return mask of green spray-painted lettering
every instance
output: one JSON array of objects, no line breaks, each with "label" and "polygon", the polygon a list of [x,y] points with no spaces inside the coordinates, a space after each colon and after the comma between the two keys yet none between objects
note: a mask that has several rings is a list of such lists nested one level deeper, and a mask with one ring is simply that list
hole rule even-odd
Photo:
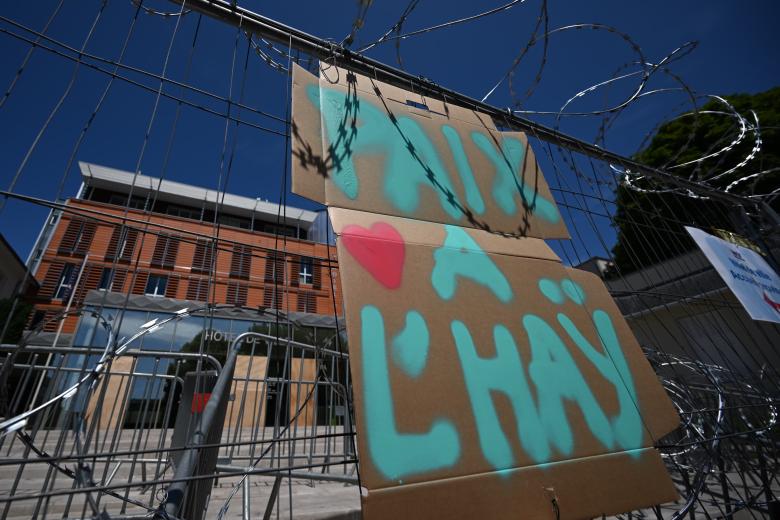
[{"label": "green spray-painted lettering", "polygon": [[386,194],[396,207],[409,214],[413,213],[419,205],[418,185],[422,184],[433,187],[438,195],[443,209],[455,220],[461,219],[462,213],[459,202],[448,174],[444,167],[432,142],[417,122],[408,117],[399,117],[397,121],[398,127],[405,139],[401,138],[397,130],[395,134],[394,149],[389,152],[384,185]]},{"label": "green spray-painted lettering", "polygon": [[508,215],[514,215],[517,211],[515,196],[519,193],[524,201],[526,206],[542,218],[553,223],[558,222],[560,218],[557,208],[553,203],[541,196],[521,178],[517,176],[517,171],[522,171],[525,157],[525,147],[521,141],[512,137],[504,137],[501,144],[501,152],[495,145],[489,137],[482,133],[476,131],[471,133],[472,141],[493,164],[496,170],[496,174],[493,186],[493,198],[501,209]]},{"label": "green spray-painted lettering", "polygon": [[376,467],[387,479],[396,480],[408,475],[422,473],[455,465],[460,456],[460,444],[457,431],[449,420],[436,419],[427,433],[419,434],[399,433],[396,425],[386,352],[384,322],[381,312],[375,306],[367,305],[361,309],[361,331],[366,429],[368,446],[371,458]]},{"label": "green spray-painted lettering", "polygon": [[413,310],[406,313],[405,327],[392,341],[392,352],[394,362],[406,372],[411,377],[418,377],[426,366],[430,338],[426,322],[419,312]]},{"label": "green spray-painted lettering", "polygon": [[[502,428],[492,398],[491,392],[500,392],[508,397],[514,413],[521,445],[535,463],[545,463],[551,459],[553,449],[568,457],[575,452],[575,439],[566,411],[566,402],[573,402],[578,406],[591,433],[606,449],[613,450],[616,444],[626,450],[635,450],[641,447],[643,432],[632,379],[608,314],[597,310],[594,314],[594,323],[609,356],[603,355],[592,347],[566,316],[558,314],[559,322],[604,378],[612,384],[617,392],[620,412],[615,418],[608,418],[598,402],[561,338],[545,320],[532,314],[524,316],[522,322],[528,337],[531,355],[527,378],[515,341],[507,328],[499,324],[493,328],[493,337],[496,355],[491,358],[479,358],[468,328],[458,320],[451,322],[451,330],[459,356],[484,458],[497,470],[511,467],[515,462],[510,442]],[[536,399],[532,397],[529,381],[536,387]]]},{"label": "green spray-painted lettering", "polygon": [[643,435],[642,423],[637,406],[637,397],[633,378],[621,348],[612,322],[608,314],[602,310],[596,310],[593,314],[593,320],[605,354],[600,353],[581,333],[570,319],[562,313],[558,313],[558,321],[579,348],[600,372],[616,389],[620,411],[617,417],[611,418],[612,428],[615,433],[617,443],[626,450],[632,450],[641,447]]},{"label": "green spray-painted lettering", "polygon": [[498,391],[506,395],[510,400],[515,416],[517,427],[523,448],[539,462],[549,460],[550,452],[545,432],[536,412],[517,347],[511,334],[503,325],[496,325],[493,330],[496,355],[492,358],[482,358],[478,356],[469,329],[461,322],[456,320],[451,323],[451,330],[459,357],[477,428],[481,449],[487,461],[496,469],[505,469],[511,467],[515,461],[510,444],[501,426],[497,412],[493,404],[491,392]]},{"label": "green spray-painted lettering", "polygon": [[570,279],[566,278],[561,281],[561,287],[564,293],[575,303],[579,305],[583,305],[585,301],[585,293],[581,286],[575,282]]},{"label": "green spray-painted lettering", "polygon": [[499,300],[506,303],[512,299],[513,293],[510,284],[501,271],[484,251],[464,229],[456,226],[446,225],[446,238],[443,245],[434,252],[435,265],[431,277],[433,287],[441,298],[448,300],[453,299],[458,283],[458,277],[465,277],[491,290]]},{"label": "green spray-painted lettering", "polygon": [[449,176],[431,140],[417,122],[408,117],[398,117],[395,123],[375,105],[361,96],[329,88],[318,89],[314,84],[308,87],[309,99],[321,109],[323,124],[330,141],[329,154],[333,159],[332,181],[349,199],[355,199],[359,192],[359,182],[354,163],[354,156],[376,154],[384,157],[385,167],[383,187],[385,195],[396,208],[407,214],[415,213],[419,205],[419,185],[425,185],[435,189],[443,209],[454,219],[459,219],[462,215],[457,197]]},{"label": "green spray-painted lettering", "polygon": [[[354,159],[356,155],[381,155],[384,159],[383,193],[400,212],[411,215],[419,208],[419,185],[427,186],[436,191],[442,208],[452,219],[459,220],[462,216],[462,206],[454,189],[451,179],[431,138],[415,119],[405,116],[392,116],[361,94],[311,84],[307,89],[310,101],[321,111],[323,128],[329,140],[328,155],[332,162],[331,174],[334,185],[347,197],[354,200],[359,194],[360,182],[355,168]],[[516,197],[520,196],[530,210],[546,220],[555,223],[561,219],[554,202],[544,198],[518,175],[525,165],[525,145],[514,137],[503,137],[500,151],[488,136],[481,132],[473,131],[470,138],[494,166],[496,171],[492,194],[499,207],[509,216],[517,213]],[[480,216],[487,210],[458,132],[450,125],[441,125],[441,131],[449,146],[465,190],[466,201],[470,210]]]},{"label": "green spray-painted lettering", "polygon": [[570,455],[574,449],[574,440],[564,407],[564,399],[574,401],[581,409],[587,425],[596,438],[607,448],[613,448],[614,440],[610,424],[564,343],[551,327],[540,317],[528,313],[522,320],[528,336],[531,349],[532,361],[529,366],[529,374],[537,389],[537,399],[542,423],[552,443],[565,455]]},{"label": "green spray-painted lettering", "polygon": [[558,283],[555,281],[548,278],[543,278],[538,281],[538,286],[542,294],[549,300],[556,304],[563,304],[565,300],[564,295]]},{"label": "green spray-painted lettering", "polygon": [[445,137],[452,152],[454,160],[458,169],[466,194],[466,201],[470,209],[480,215],[484,213],[485,209],[485,204],[479,189],[474,178],[473,172],[459,135],[456,129],[448,125],[442,125],[441,130]]}]

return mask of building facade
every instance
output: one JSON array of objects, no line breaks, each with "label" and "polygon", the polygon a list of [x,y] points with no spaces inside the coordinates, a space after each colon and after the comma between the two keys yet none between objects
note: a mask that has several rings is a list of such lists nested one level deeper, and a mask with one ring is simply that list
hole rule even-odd
[{"label": "building facade", "polygon": [[[66,200],[64,210],[53,210],[33,252],[33,270],[40,285],[30,326],[45,322],[44,330],[54,331],[60,325],[50,320],[63,310],[81,307],[90,290],[191,302],[225,304],[241,308],[272,309],[286,312],[335,316],[342,313],[335,250],[331,245],[308,240],[318,213],[228,194],[81,162],[82,186],[77,196]],[[78,317],[65,319],[62,333],[75,333]]]},{"label": "building facade", "polygon": [[[224,193],[81,162],[82,186],[77,194],[52,210],[30,256],[30,268],[39,284],[27,328],[35,331],[28,341],[43,352],[47,367],[28,377],[21,373],[11,376],[24,396],[14,407],[25,410],[73,384],[78,373],[93,367],[112,337],[118,342],[132,337],[149,322],[166,320],[186,308],[189,314],[133,341],[126,354],[116,359],[100,383],[116,398],[104,399],[94,392],[84,404],[87,416],[103,429],[173,426],[180,407],[185,378],[219,370],[234,339],[247,332],[255,334],[240,341],[225,426],[237,432],[294,421],[302,426],[343,422],[341,392],[348,370],[343,331],[339,332],[342,304],[335,247],[329,242],[326,214]],[[61,411],[51,410],[39,423],[51,427],[61,420]]]}]

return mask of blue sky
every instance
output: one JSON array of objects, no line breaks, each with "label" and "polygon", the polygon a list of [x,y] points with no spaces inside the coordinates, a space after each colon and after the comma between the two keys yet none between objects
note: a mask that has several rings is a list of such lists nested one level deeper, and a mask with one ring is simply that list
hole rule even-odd
[{"label": "blue sky", "polygon": [[[589,21],[613,26],[630,35],[650,61],[656,61],[684,43],[695,39],[700,44],[694,52],[671,66],[698,93],[717,94],[762,91],[780,84],[780,72],[774,52],[780,47],[776,30],[780,4],[770,1],[735,2],[729,1],[582,2],[549,1],[550,28]],[[498,15],[405,40],[401,45],[405,69],[480,99],[504,73],[527,39],[539,13],[540,1],[530,0]],[[138,163],[143,174],[160,176],[177,106],[163,97],[152,120],[155,94],[116,80],[75,156],[80,160],[133,171]],[[64,196],[74,195],[80,183],[76,164],[65,171],[76,141],[110,77],[81,65],[70,92],[33,151],[13,191],[50,200],[57,196],[61,182]],[[73,77],[75,63],[39,49],[34,54],[0,113],[0,187],[7,190],[37,134]],[[576,92],[612,76],[615,70],[635,57],[623,40],[605,31],[580,30],[552,36],[543,80],[524,108],[535,110],[556,110]],[[220,177],[225,128],[224,119],[187,107],[181,109],[165,178],[215,188]],[[247,196],[280,199],[285,150],[283,137],[245,126],[229,127],[228,155],[235,139],[235,156],[226,189]],[[338,41],[348,34],[358,6],[354,1],[320,2],[264,2],[244,0],[241,5],[313,34]],[[201,22],[187,82],[225,97],[228,93],[236,29],[205,17]],[[624,113],[610,132],[605,145],[612,150],[630,155],[655,123],[680,110],[680,94],[664,94],[640,101]],[[177,20],[142,14],[138,20],[122,63],[160,74]],[[250,54],[246,72],[243,103],[283,118],[288,97],[286,77]],[[113,0],[106,5],[85,51],[115,61],[127,34],[135,9],[130,0]],[[23,258],[28,254],[47,212],[30,204],[10,199],[0,214],[0,230]],[[100,9],[99,0],[66,0],[48,33],[52,38],[79,49]],[[500,2],[438,2],[422,0],[404,27],[410,31],[494,7]],[[1,3],[0,16],[36,30],[42,28],[59,0]],[[180,20],[165,76],[182,81],[199,16],[191,13]],[[397,19],[406,2],[375,0],[354,47],[372,41]],[[0,37],[0,88],[6,91],[27,51],[28,45],[2,31]],[[573,110],[589,110],[623,97],[636,86],[629,80],[572,105]],[[524,92],[534,77],[542,45],[537,45],[517,70],[517,91]],[[567,118],[560,129],[586,140],[593,140],[598,122],[592,118]],[[240,38],[236,60],[232,98],[238,99],[244,75],[246,38]],[[226,104],[188,91],[185,99],[224,113]],[[368,52],[372,57],[395,64],[395,45],[390,43]],[[278,121],[243,112],[240,117],[275,130],[284,130]],[[503,107],[512,104],[507,88],[500,88],[488,101]],[[129,72],[124,74],[157,90],[160,82]],[[30,38],[36,37],[1,19],[0,28]],[[288,193],[288,203],[313,209],[317,205]],[[177,6],[162,0],[151,0],[146,4],[169,11]],[[670,80],[659,76],[652,81],[655,88],[673,85]],[[166,84],[163,91],[179,96],[180,88]],[[555,124],[550,116],[534,116],[538,121]],[[151,134],[144,138],[151,119]],[[550,164],[541,163],[549,175]]]}]

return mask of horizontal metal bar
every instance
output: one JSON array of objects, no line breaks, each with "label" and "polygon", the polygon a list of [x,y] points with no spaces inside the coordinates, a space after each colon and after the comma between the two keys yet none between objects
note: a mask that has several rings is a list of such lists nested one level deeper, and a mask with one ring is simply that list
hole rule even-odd
[{"label": "horizontal metal bar", "polygon": [[[174,379],[183,384],[183,380],[181,377],[159,373],[134,372],[120,371],[106,371],[105,374],[109,376],[136,377],[143,377],[165,379]],[[75,367],[59,367],[47,365],[32,365],[15,363],[13,368],[39,370],[63,371],[61,372],[83,373],[87,371],[86,369]]]},{"label": "horizontal metal bar", "polygon": [[[251,337],[256,337],[276,345],[286,345],[303,350],[328,354],[346,359],[350,357],[348,352],[342,352],[326,348],[299,342],[288,338],[257,332],[252,332]],[[126,351],[121,355],[144,357],[189,358],[195,359],[201,357],[217,363],[217,371],[221,370],[221,366],[217,360],[211,356],[206,354],[144,350],[135,349]],[[40,345],[25,345],[24,351],[30,351],[63,354],[82,354],[95,355],[100,353],[105,349],[101,347],[56,347]],[[8,344],[1,344],[0,351],[5,350],[10,351],[16,349],[18,345]]]},{"label": "horizontal metal bar", "polygon": [[[212,363],[217,371],[221,371],[222,367],[221,363],[214,357],[207,354],[176,352],[156,351],[149,351],[133,349],[122,352],[122,356],[137,357],[142,357],[182,359],[196,359],[201,358]],[[89,355],[100,355],[105,349],[101,347],[59,347],[32,345],[27,345],[22,349],[26,352],[39,352],[66,355],[78,354]],[[18,348],[18,345],[8,344],[1,344],[0,351],[12,351]]]},{"label": "horizontal metal bar", "polygon": [[[323,481],[330,481],[347,483],[352,484],[357,484],[357,478],[352,476],[325,473],[321,473],[294,471],[289,471],[282,469],[266,472],[262,476],[278,476]],[[247,468],[238,466],[218,464],[216,468],[218,472],[231,472],[252,471],[256,468],[251,467]]]},{"label": "horizontal metal bar", "polygon": [[[22,464],[42,464],[56,461],[61,462],[103,458],[114,461],[111,457],[121,456],[136,456],[141,454],[172,453],[186,450],[191,447],[185,446],[154,449],[140,449],[120,451],[91,453],[86,455],[53,456],[32,458],[0,458],[0,467]],[[288,444],[293,441],[297,442],[315,439],[324,439],[328,438],[339,439],[353,436],[354,432],[344,432],[335,434],[323,434],[308,436],[299,436],[292,439],[286,438],[277,439],[273,438],[234,442],[221,442],[213,444],[206,444],[199,446],[203,449],[210,448],[225,448],[235,446],[243,446],[275,444]],[[329,457],[333,459],[333,454],[329,455],[316,455],[315,458]],[[335,463],[325,463],[326,466],[339,464]],[[343,455],[343,453],[336,453],[336,455]]]},{"label": "horizontal metal bar", "polygon": [[610,162],[698,194],[704,194],[712,198],[749,207],[757,206],[757,201],[692,182],[669,173],[640,163],[632,159],[604,149],[525,118],[515,115],[508,109],[501,109],[437,84],[424,77],[414,75],[363,55],[355,53],[335,43],[309,34],[224,0],[169,0],[185,7],[243,29],[264,38],[304,52],[312,56],[349,69],[392,85],[479,111],[508,124],[514,129],[526,132],[540,139],[575,150],[585,155]]}]

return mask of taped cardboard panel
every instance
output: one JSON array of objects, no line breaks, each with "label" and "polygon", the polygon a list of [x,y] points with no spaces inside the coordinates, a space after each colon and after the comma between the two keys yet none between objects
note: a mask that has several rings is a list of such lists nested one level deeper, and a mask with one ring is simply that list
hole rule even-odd
[{"label": "taped cardboard panel", "polygon": [[337,233],[356,404],[363,483],[370,489],[381,489],[607,454],[652,446],[659,433],[676,423],[674,411],[655,402],[667,398],[635,342],[626,338],[623,321],[606,292],[563,267],[556,259],[533,258],[517,249],[515,255],[497,254],[487,249],[497,237],[481,231],[348,211],[330,210]]},{"label": "taped cardboard panel", "polygon": [[[366,210],[378,213],[411,217],[421,221],[448,222],[464,219],[460,217],[466,204],[458,193],[463,193],[463,186],[459,177],[451,174],[456,171],[455,163],[450,154],[440,153],[448,148],[444,137],[438,130],[438,122],[411,112],[406,106],[392,100],[385,99],[377,104],[367,100],[353,101],[360,104],[362,113],[373,112],[376,127],[383,121],[390,122],[390,115],[399,122],[398,128],[392,122],[382,129],[390,133],[379,138],[386,143],[396,143],[389,150],[369,149],[367,153],[355,153],[350,159],[350,165],[345,164],[343,170],[335,172],[326,182],[326,198],[329,205],[359,210]],[[418,129],[413,136],[402,130],[401,126]],[[355,148],[359,146],[357,139],[349,145]],[[353,174],[354,180],[346,179]]]},{"label": "taped cardboard panel", "polygon": [[[346,228],[348,234],[370,235],[373,224],[383,222],[398,229],[403,229],[403,240],[405,244],[421,244],[442,243],[446,235],[446,228],[440,224],[431,222],[413,221],[401,217],[389,216],[338,208],[331,208],[328,213],[335,233],[340,236]],[[513,237],[509,238],[490,233],[475,233],[467,231],[483,250],[490,251],[495,254],[501,254],[550,260],[556,262],[561,261],[544,240],[528,237]],[[376,240],[391,240],[400,241],[396,235],[382,235],[381,230],[373,235]],[[356,222],[373,223],[367,228]]]},{"label": "taped cardboard panel", "polygon": [[680,420],[605,287],[597,277],[564,267],[542,238],[567,238],[567,231],[524,133],[498,132],[488,116],[331,67],[316,81],[312,75],[294,85],[297,108],[292,117],[312,140],[319,134],[325,174],[319,184],[310,177],[295,186],[328,205],[336,234],[349,343],[362,481],[368,490],[363,514],[367,520],[401,517],[511,518],[552,518],[551,494],[565,519],[615,513],[675,499],[674,489],[653,446],[658,438],[675,428]]},{"label": "taped cardboard panel", "polygon": [[405,106],[411,111],[415,110],[415,105],[427,107],[424,112],[431,112],[425,116],[437,115],[446,118],[492,129],[496,129],[492,119],[469,108],[463,107],[441,100],[421,95],[412,83],[405,89],[379,81],[371,77],[353,73],[345,69],[337,67],[326,67],[321,70],[320,79],[323,86],[340,86],[346,88],[353,88],[360,93],[372,96],[379,96],[389,101],[393,101]]},{"label": "taped cardboard panel", "polygon": [[318,88],[319,82],[317,78],[293,62],[292,115],[292,192],[321,203],[325,203],[325,179],[327,175],[327,157],[322,148],[322,134],[319,108],[309,98],[310,86]]},{"label": "taped cardboard panel", "polygon": [[[498,133],[487,116],[481,115],[469,123],[442,115],[435,111],[421,112],[417,107],[410,107],[400,94],[406,92],[394,87],[379,95],[366,87],[372,82],[359,75],[333,71],[335,80],[319,80],[319,92],[311,77],[306,81],[298,81],[293,85],[298,108],[308,100],[307,112],[295,109],[292,117],[298,129],[311,129],[321,119],[324,157],[318,163],[325,165],[327,174],[324,199],[327,205],[458,225],[514,235],[544,238],[568,238],[568,232],[526,139],[521,133]],[[301,194],[321,196],[310,184],[303,184]],[[302,168],[294,168],[293,176],[306,175],[312,173]],[[311,110],[321,110],[319,118]],[[314,131],[305,133],[311,140]]]},{"label": "taped cardboard panel", "polygon": [[407,99],[417,103],[423,103],[422,96],[413,92],[411,84],[409,89],[404,89],[379,81],[372,77],[355,73],[346,69],[336,66],[322,66],[319,78],[324,86],[340,86],[346,88],[352,88],[363,94],[375,95],[377,90],[380,92],[383,97],[405,103]]},{"label": "taped cardboard panel", "polygon": [[[326,128],[324,135],[327,143],[329,134],[338,135],[337,139],[355,149],[360,147],[361,129],[367,135],[365,128],[380,128],[385,149],[365,154],[356,153],[329,177],[326,188],[328,204],[355,209],[370,209],[379,213],[400,215],[421,220],[449,223],[527,236],[548,237],[566,237],[566,232],[550,193],[535,161],[529,161],[527,142],[519,140],[517,133],[507,134],[492,133],[480,127],[457,124],[443,124],[439,118],[423,118],[409,113],[406,107],[390,99],[376,97],[363,99],[353,97],[344,106],[352,107],[331,117],[340,122],[353,120],[358,126],[358,132],[354,134],[341,128]],[[357,95],[342,88],[339,94],[325,93],[325,97]],[[511,177],[507,164],[514,165],[516,177]],[[537,181],[532,185],[519,183],[525,178]],[[360,117],[372,121],[361,126]],[[353,124],[347,123],[342,126],[348,129]]]},{"label": "taped cardboard panel", "polygon": [[598,518],[677,499],[678,495],[669,478],[659,455],[653,449],[646,449],[635,460],[624,454],[610,455],[549,465],[543,468],[527,468],[499,475],[494,473],[412,485],[370,492],[363,499],[363,518],[374,520],[428,520],[434,518],[446,518],[450,520],[471,520],[478,518],[497,520],[515,520],[519,518],[531,520],[568,520]]}]

